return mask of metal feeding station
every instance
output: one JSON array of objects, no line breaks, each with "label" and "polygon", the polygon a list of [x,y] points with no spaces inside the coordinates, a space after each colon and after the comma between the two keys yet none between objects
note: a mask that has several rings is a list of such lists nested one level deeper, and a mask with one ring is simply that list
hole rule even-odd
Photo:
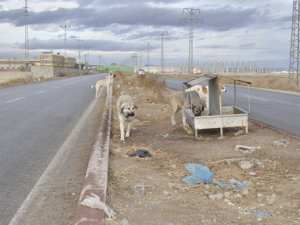
[{"label": "metal feeding station", "polygon": [[248,112],[236,106],[236,81],[246,83],[249,89],[250,82],[239,80],[234,80],[234,106],[222,106],[222,94],[220,90],[220,77],[216,74],[204,74],[200,76],[200,77],[183,83],[183,90],[184,92],[188,89],[196,85],[204,86],[208,83],[208,90],[209,106],[207,115],[195,116],[192,111],[190,107],[185,110],[185,114],[187,119],[187,123],[193,128],[195,134],[195,138],[198,139],[198,130],[218,128],[220,129],[220,133],[221,139],[223,136],[223,129],[226,128],[240,127],[245,128],[245,132],[248,133],[248,114],[250,111],[250,99],[248,96],[248,105],[249,107]]}]

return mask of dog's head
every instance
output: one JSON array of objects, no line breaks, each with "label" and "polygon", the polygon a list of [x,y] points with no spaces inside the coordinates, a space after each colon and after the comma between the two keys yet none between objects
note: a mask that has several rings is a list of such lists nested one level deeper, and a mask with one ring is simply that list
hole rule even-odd
[{"label": "dog's head", "polygon": [[139,108],[133,103],[123,103],[120,108],[120,112],[127,118],[130,117],[134,117],[135,115],[135,111],[134,113],[135,109]]},{"label": "dog's head", "polygon": [[192,104],[191,107],[192,111],[195,116],[201,116],[201,115],[204,110],[204,106],[202,105],[196,105]]}]

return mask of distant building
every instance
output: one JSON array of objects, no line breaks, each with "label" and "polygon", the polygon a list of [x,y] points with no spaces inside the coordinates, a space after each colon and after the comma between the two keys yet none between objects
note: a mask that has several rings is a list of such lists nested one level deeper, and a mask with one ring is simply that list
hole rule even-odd
[{"label": "distant building", "polygon": [[[15,58],[11,59],[0,59],[0,71],[25,71],[26,63],[27,62],[23,59],[18,59]],[[34,59],[29,59],[28,62],[28,66],[31,67],[31,66],[36,64],[38,62]]]},{"label": "distant building", "polygon": [[43,66],[47,66],[60,67],[74,68],[76,64],[76,59],[74,58],[69,57],[65,58],[65,57],[59,54],[53,54],[53,52],[44,52],[40,55],[39,59],[39,63],[37,65]]},{"label": "distant building", "polygon": [[53,52],[44,52],[36,59],[28,59],[28,62],[23,59],[11,58],[13,59],[0,59],[0,71],[25,71],[26,65],[26,63],[28,63],[29,71],[32,66],[46,66],[64,68],[64,67],[71,68],[75,68],[76,66],[76,59],[71,57],[67,57],[65,60],[64,56],[61,56],[60,54],[53,54]]}]

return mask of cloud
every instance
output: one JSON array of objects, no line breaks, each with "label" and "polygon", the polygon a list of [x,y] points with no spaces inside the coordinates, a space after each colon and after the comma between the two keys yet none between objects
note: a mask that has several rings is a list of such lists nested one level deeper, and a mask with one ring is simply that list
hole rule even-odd
[{"label": "cloud", "polygon": [[[179,23],[182,9],[170,8],[159,8],[140,4],[133,7],[129,6],[118,6],[110,8],[93,8],[81,7],[69,9],[63,8],[52,10],[37,12],[32,12],[29,17],[29,21],[31,25],[44,25],[65,23],[69,23],[74,27],[78,27],[81,29],[101,29],[104,27],[115,24],[130,26],[152,26],[158,28],[160,28],[168,26],[175,27],[179,26]],[[254,8],[246,9],[240,8],[236,8],[229,6],[224,6],[224,7],[212,9],[203,9],[200,16],[204,23],[199,24],[199,28],[217,31],[224,31],[254,26],[253,24],[279,23],[288,19],[286,18],[278,18],[276,22],[269,19],[267,14],[262,14]],[[0,22],[7,22],[19,26],[24,25],[24,18],[22,9],[16,10],[12,10],[0,11]]]},{"label": "cloud", "polygon": [[[128,42],[122,42],[107,40],[95,40],[89,39],[91,40],[84,40],[81,44],[81,49],[87,50],[98,51],[102,51],[106,52],[111,51],[118,51],[122,52],[127,51],[139,51],[142,47],[143,49],[144,45]],[[58,39],[43,40],[34,38],[29,41],[29,48],[32,50],[44,49],[53,50],[60,49],[64,49],[64,38]],[[77,42],[73,39],[67,41],[67,49],[72,50],[78,50],[79,46],[78,42]],[[24,48],[24,43],[16,43],[15,46],[19,48]],[[154,49],[154,47],[151,48]]]}]

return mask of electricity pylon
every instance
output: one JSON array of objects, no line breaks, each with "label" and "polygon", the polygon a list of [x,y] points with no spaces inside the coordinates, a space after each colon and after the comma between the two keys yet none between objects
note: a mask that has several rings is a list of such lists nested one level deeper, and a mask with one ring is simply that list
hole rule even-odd
[{"label": "electricity pylon", "polygon": [[183,13],[187,13],[187,16],[183,18],[181,18],[181,22],[184,22],[189,25],[189,51],[188,70],[188,74],[192,74],[193,66],[194,65],[193,58],[193,44],[194,32],[193,34],[194,28],[194,24],[199,22],[200,20],[198,16],[200,15],[200,9],[194,8],[184,8],[183,11]]},{"label": "electricity pylon", "polygon": [[290,51],[289,72],[289,83],[291,86],[295,85],[299,86],[299,72],[300,68],[299,61],[299,53],[300,47],[299,43],[300,39],[300,0],[293,0],[292,24],[291,34],[290,47]]}]

